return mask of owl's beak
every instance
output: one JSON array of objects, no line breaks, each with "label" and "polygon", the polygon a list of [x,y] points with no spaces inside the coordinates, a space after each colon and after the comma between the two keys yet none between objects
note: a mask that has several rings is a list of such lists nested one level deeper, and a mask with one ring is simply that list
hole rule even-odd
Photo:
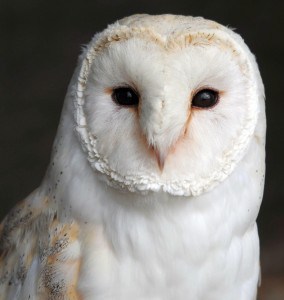
[{"label": "owl's beak", "polygon": [[184,138],[186,136],[188,124],[189,121],[186,122],[186,123],[180,132],[180,133],[175,141],[168,145],[162,144],[163,145],[159,144],[153,145],[151,146],[154,152],[158,166],[161,172],[163,171],[165,163],[167,159],[170,154],[175,152],[176,147],[178,146],[178,142]]},{"label": "owl's beak", "polygon": [[163,171],[165,162],[167,155],[167,153],[163,152],[163,153],[161,152],[157,149],[154,150],[157,161],[160,171]]},{"label": "owl's beak", "polygon": [[161,172],[165,171],[168,158],[174,154],[175,150],[179,143],[178,143],[186,134],[190,117],[190,109],[188,109],[188,102],[180,101],[180,110],[175,107],[177,101],[172,101],[173,97],[168,97],[168,100],[161,101],[162,97],[156,101],[148,101],[142,102],[139,114],[139,120],[142,136],[147,145],[147,147],[150,151],[151,158],[157,162],[156,168],[157,166]]}]

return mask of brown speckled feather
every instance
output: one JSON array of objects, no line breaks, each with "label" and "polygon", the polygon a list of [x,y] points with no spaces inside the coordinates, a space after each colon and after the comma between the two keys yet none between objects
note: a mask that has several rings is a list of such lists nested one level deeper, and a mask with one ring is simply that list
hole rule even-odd
[{"label": "brown speckled feather", "polygon": [[61,223],[58,219],[57,212],[49,207],[49,201],[48,197],[43,197],[39,204],[33,205],[33,196],[18,204],[7,216],[2,223],[0,229],[0,299],[6,300],[13,299],[16,295],[22,299],[81,299],[76,291],[76,287],[80,263],[80,245],[78,239],[79,229],[77,225],[74,221]]}]

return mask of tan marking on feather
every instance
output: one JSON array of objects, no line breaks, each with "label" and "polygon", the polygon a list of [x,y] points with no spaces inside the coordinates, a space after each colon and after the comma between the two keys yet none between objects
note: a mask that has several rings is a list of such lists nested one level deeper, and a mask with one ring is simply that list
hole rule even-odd
[{"label": "tan marking on feather", "polygon": [[81,264],[81,258],[79,261],[79,259],[74,262],[74,263],[76,267],[76,272],[75,276],[74,276],[72,281],[69,286],[67,292],[68,298],[76,300],[81,300],[83,299],[82,295],[78,292],[77,287],[79,276]]},{"label": "tan marking on feather", "polygon": [[237,53],[237,51],[233,45],[230,40],[221,39],[214,33],[202,31],[191,33],[188,31],[178,32],[173,35],[167,36],[165,40],[161,35],[155,32],[149,28],[139,27],[133,27],[135,28],[121,29],[116,31],[113,35],[102,38],[99,42],[94,45],[94,51],[98,53],[112,44],[112,43],[125,41],[131,38],[140,38],[147,41],[151,41],[165,50],[170,51],[183,48],[192,45],[196,46],[209,45],[216,45],[222,48],[230,49],[232,52]]},{"label": "tan marking on feather", "polygon": [[[74,222],[65,224],[61,224],[56,217],[52,222],[50,230],[52,235],[49,244],[48,255],[45,260],[42,281],[45,292],[52,297],[49,299],[66,299],[82,299],[76,289],[79,275],[79,271],[81,262],[81,258],[72,258],[66,259],[62,257],[63,251],[68,251],[68,247],[78,240],[79,226]],[[65,274],[66,270],[67,269],[74,273],[67,275],[72,278],[70,282],[66,282],[66,278]]]},{"label": "tan marking on feather", "polygon": [[[34,205],[30,202],[24,201],[18,204],[5,219],[0,228],[0,239],[5,242],[0,244],[0,296],[4,295],[4,299],[10,289],[15,288],[19,281],[23,282],[34,258],[39,255],[41,265],[43,272],[39,276],[38,294],[40,295],[40,299],[78,299],[83,299],[76,290],[78,280],[80,265],[80,258],[76,258],[79,252],[74,252],[76,256],[72,258],[72,248],[70,253],[71,257],[69,258],[64,255],[64,251],[68,251],[68,247],[78,240],[79,228],[76,222],[66,223],[60,223],[57,217],[57,213],[48,208],[49,200],[46,196],[41,202]],[[74,274],[68,274],[71,282],[66,282],[66,270],[71,269]]]},{"label": "tan marking on feather", "polygon": [[15,289],[18,285],[23,283],[33,260],[37,253],[38,233],[37,235],[38,222],[46,208],[48,201],[47,196],[34,203],[32,195],[25,200],[18,203],[4,219],[0,227],[0,294],[6,296],[11,289]]},{"label": "tan marking on feather", "polygon": [[107,87],[109,88],[105,88],[104,91],[107,95],[112,95],[113,89],[112,87]]},{"label": "tan marking on feather", "polygon": [[[238,60],[239,66],[241,71],[244,76],[247,76],[249,67],[248,63],[244,59],[240,60],[241,54],[235,47],[233,41],[231,41],[229,35],[227,38],[219,37],[217,33],[210,32],[210,28],[191,33],[188,29],[166,36],[160,34],[147,27],[140,27],[124,28],[125,27],[116,29],[114,33],[112,31],[110,37],[108,31],[98,40],[97,40],[93,46],[93,50],[85,60],[86,64],[81,70],[85,70],[84,75],[83,82],[86,82],[89,73],[88,71],[95,56],[113,43],[126,41],[132,38],[138,38],[155,44],[163,50],[167,52],[178,51],[189,46],[203,47],[206,46],[214,46],[228,52]],[[213,21],[213,28],[219,27]]]}]

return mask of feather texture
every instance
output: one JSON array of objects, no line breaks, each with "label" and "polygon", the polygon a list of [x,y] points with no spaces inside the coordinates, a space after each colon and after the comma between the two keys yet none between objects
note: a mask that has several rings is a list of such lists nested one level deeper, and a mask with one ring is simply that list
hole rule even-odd
[{"label": "feather texture", "polygon": [[[0,226],[0,300],[32,299],[123,300],[129,299],[170,300],[174,299],[209,300],[256,300],[259,271],[259,244],[256,221],[262,199],[265,167],[265,133],[266,129],[263,86],[255,59],[241,38],[231,30],[217,23],[200,18],[168,15],[155,16],[135,15],[116,22],[94,37],[81,56],[67,93],[49,167],[41,186],[10,212]],[[123,107],[112,101],[112,94],[117,87],[133,88],[139,96],[139,105],[135,107]],[[208,109],[200,109],[190,105],[195,94],[204,89],[218,90],[218,104]]]}]

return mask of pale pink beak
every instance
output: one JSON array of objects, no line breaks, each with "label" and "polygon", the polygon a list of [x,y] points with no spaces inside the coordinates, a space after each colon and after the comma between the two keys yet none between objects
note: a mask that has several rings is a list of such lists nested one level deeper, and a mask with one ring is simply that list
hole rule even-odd
[{"label": "pale pink beak", "polygon": [[160,171],[163,171],[164,166],[166,158],[167,158],[167,154],[168,154],[167,152],[163,153],[161,153],[158,149],[154,149],[155,154],[157,161]]}]

